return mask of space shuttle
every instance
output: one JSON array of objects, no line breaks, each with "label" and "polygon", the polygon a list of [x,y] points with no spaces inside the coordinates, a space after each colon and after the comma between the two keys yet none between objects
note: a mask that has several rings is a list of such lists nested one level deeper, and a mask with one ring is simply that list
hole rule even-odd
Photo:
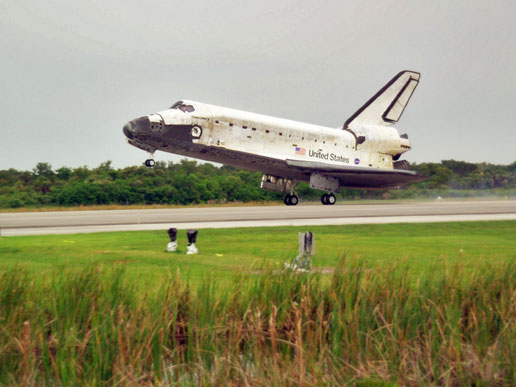
[{"label": "space shuttle", "polygon": [[336,201],[335,193],[344,188],[380,189],[397,187],[404,184],[425,180],[422,176],[411,170],[409,162],[399,158],[411,148],[407,134],[400,134],[392,125],[398,122],[419,82],[420,74],[413,71],[402,71],[395,76],[337,129],[284,119],[187,100],[178,101],[168,109],[129,121],[122,127],[128,143],[151,154],[144,164],[150,168],[155,164],[153,156],[157,150],[263,173],[261,187],[265,189],[285,193],[285,205],[296,205],[299,200],[295,193],[296,184],[301,181],[308,182],[312,188],[322,191],[321,201],[323,205],[333,205]]}]

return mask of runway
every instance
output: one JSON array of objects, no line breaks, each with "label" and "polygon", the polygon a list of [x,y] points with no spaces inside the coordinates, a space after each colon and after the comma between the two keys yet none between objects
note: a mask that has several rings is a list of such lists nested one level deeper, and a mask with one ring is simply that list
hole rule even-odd
[{"label": "runway", "polygon": [[199,229],[207,228],[254,227],[279,226],[332,225],[386,223],[410,223],[456,221],[501,220],[516,220],[516,200],[473,200],[469,201],[445,201],[394,203],[382,202],[371,204],[356,204],[348,202],[333,206],[313,205],[283,206],[229,207],[117,210],[41,212],[7,213],[0,213],[0,236],[36,235],[41,234],[63,234],[116,231],[157,230],[172,227],[180,229],[195,228]]}]

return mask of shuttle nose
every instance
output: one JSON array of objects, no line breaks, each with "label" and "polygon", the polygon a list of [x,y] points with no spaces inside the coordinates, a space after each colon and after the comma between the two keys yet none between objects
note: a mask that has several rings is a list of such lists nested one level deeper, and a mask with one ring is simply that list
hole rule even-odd
[{"label": "shuttle nose", "polygon": [[123,132],[127,138],[132,139],[133,139],[132,126],[132,121],[127,123],[123,126]]},{"label": "shuttle nose", "polygon": [[133,139],[134,135],[137,133],[147,133],[150,129],[150,121],[148,117],[141,117],[134,120],[130,121],[123,126],[123,132],[129,139]]}]

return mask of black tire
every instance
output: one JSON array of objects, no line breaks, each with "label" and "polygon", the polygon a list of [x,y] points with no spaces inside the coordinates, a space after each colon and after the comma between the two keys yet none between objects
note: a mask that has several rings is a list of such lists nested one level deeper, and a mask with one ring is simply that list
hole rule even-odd
[{"label": "black tire", "polygon": [[336,202],[336,197],[332,194],[328,194],[327,197],[327,201],[326,199],[327,203],[325,204],[330,205],[334,205]]},{"label": "black tire", "polygon": [[323,194],[321,197],[321,202],[323,205],[327,205],[328,203],[328,194]]},{"label": "black tire", "polygon": [[284,198],[284,204],[288,206],[290,205],[289,201],[290,195],[286,195]]},{"label": "black tire", "polygon": [[298,204],[299,200],[297,196],[295,195],[290,195],[289,200],[289,204],[294,206]]}]

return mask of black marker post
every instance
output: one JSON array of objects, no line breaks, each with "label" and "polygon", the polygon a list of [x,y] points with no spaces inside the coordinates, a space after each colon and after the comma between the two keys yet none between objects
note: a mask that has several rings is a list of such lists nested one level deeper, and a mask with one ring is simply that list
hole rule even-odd
[{"label": "black marker post", "polygon": [[187,249],[187,253],[185,253],[189,255],[194,254],[198,254],[198,250],[195,245],[198,231],[196,230],[192,230],[192,229],[187,231],[188,242]]},{"label": "black marker post", "polygon": [[167,246],[167,252],[175,252],[177,248],[177,243],[176,239],[177,233],[177,229],[175,228],[169,228],[168,230],[168,234],[170,238],[170,241]]}]

